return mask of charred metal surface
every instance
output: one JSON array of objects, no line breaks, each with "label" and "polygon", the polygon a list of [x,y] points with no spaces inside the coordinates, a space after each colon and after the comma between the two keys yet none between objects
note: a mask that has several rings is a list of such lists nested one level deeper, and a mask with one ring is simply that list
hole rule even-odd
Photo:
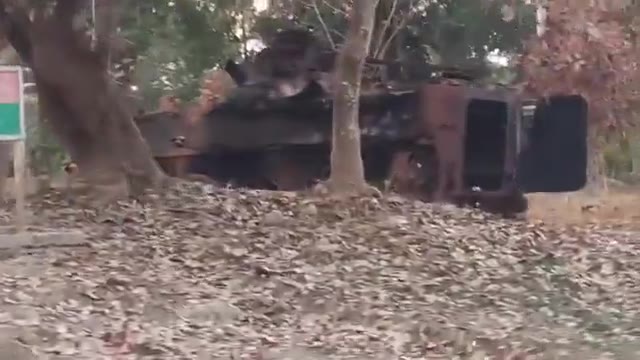
[{"label": "charred metal surface", "polygon": [[[282,144],[300,145],[327,144],[331,138],[331,101],[326,98],[308,98],[306,99],[280,99],[264,102],[262,108],[254,108],[236,103],[232,100],[211,112],[200,123],[198,133],[205,133],[209,135],[201,141],[189,141],[186,147],[206,151],[213,147],[241,149],[255,149]],[[361,110],[361,127],[363,140],[384,141],[401,141],[416,137],[415,112],[417,96],[414,92],[406,92],[396,93],[387,92],[363,96]]]},{"label": "charred metal surface", "polygon": [[298,190],[308,188],[315,184],[318,180],[328,178],[329,170],[329,157],[330,149],[326,146],[317,146],[300,145],[296,146],[286,146],[269,149],[266,154],[266,172],[270,181],[277,189],[288,191]]},{"label": "charred metal surface", "polygon": [[470,191],[456,198],[456,203],[463,205],[467,205],[476,206],[488,212],[497,213],[507,216],[514,214],[525,212],[528,208],[528,201],[523,192],[514,186],[510,186],[497,191]]},{"label": "charred metal surface", "polygon": [[208,177],[221,184],[228,184],[233,186],[276,190],[276,187],[269,177],[269,172],[265,160],[267,155],[265,151],[259,150],[231,151],[221,151],[209,150],[211,151],[202,153],[194,158],[189,167],[189,173],[203,175]]}]

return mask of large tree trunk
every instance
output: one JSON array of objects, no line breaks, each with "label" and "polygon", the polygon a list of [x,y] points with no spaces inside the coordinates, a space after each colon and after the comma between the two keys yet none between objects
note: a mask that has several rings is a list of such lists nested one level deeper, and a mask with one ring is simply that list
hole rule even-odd
[{"label": "large tree trunk", "polygon": [[10,26],[8,30],[10,41],[21,57],[34,71],[40,105],[52,129],[77,165],[83,178],[98,191],[103,199],[110,200],[124,197],[147,187],[156,187],[164,183],[165,176],[154,161],[147,145],[133,121],[133,117],[125,103],[120,90],[109,76],[104,47],[93,48],[84,33],[73,28],[73,19],[79,7],[77,0],[65,0],[58,3],[54,12],[48,15],[43,11],[37,12],[33,21],[29,21],[26,12],[16,11],[4,15]]},{"label": "large tree trunk", "polygon": [[336,78],[333,113],[333,139],[331,157],[331,173],[329,184],[331,190],[342,193],[359,192],[367,188],[361,152],[359,121],[359,106],[360,88],[364,63],[369,50],[375,17],[375,12],[378,0],[354,0],[350,15],[350,24],[344,45],[337,60]]}]

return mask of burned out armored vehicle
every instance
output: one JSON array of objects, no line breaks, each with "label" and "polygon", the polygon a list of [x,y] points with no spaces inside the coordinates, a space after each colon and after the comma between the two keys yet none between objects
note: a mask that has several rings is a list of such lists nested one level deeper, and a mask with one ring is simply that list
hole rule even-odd
[{"label": "burned out armored vehicle", "polygon": [[[558,96],[538,101],[524,100],[515,90],[504,87],[487,87],[475,85],[469,78],[441,71],[434,77],[413,83],[385,80],[385,64],[368,63],[370,72],[363,85],[360,101],[360,120],[363,156],[367,181],[423,200],[478,204],[486,209],[506,213],[523,212],[527,207],[525,192],[567,192],[581,189],[586,183],[586,135],[587,104],[580,96]],[[257,58],[252,67],[228,62],[226,70],[238,85],[226,99],[194,122],[185,121],[181,113],[158,112],[138,118],[138,125],[165,170],[174,175],[200,174],[216,180],[242,186],[267,189],[296,190],[304,189],[329,176],[332,119],[331,70],[335,54],[321,52],[308,45],[298,46],[302,41],[298,38],[288,49],[281,38],[280,45],[268,48],[263,63]]]}]

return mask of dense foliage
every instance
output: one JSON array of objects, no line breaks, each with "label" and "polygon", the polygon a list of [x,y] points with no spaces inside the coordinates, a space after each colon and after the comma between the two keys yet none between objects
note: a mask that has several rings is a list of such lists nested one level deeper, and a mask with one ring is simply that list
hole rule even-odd
[{"label": "dense foliage", "polygon": [[[250,1],[225,0],[179,1],[155,0],[142,2],[128,2],[122,25],[122,32],[135,45],[139,58],[135,75],[147,107],[154,105],[161,94],[171,91],[186,99],[195,95],[202,72],[218,65],[227,59],[251,54],[251,47],[246,46],[247,41],[252,39],[268,43],[277,30],[293,26],[304,26],[314,28],[320,38],[337,47],[342,42],[348,20],[347,13],[349,2],[330,0],[284,0],[276,2],[268,11],[257,12]],[[378,8],[371,55],[378,58],[399,59],[412,63],[418,72],[426,62],[439,62],[455,65],[485,65],[488,52],[516,53],[522,49],[522,38],[532,33],[536,25],[532,6],[519,6],[516,21],[505,21],[499,2],[489,5],[461,0],[422,1],[410,0],[382,0]]]}]

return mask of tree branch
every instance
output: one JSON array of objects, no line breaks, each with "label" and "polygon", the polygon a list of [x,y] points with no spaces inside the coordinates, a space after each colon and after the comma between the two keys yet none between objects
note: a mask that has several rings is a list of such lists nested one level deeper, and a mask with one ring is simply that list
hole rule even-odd
[{"label": "tree branch", "polygon": [[323,0],[323,5],[331,9],[334,13],[343,15],[343,16],[347,17],[348,14],[345,11],[334,6],[327,0]]},{"label": "tree branch", "polygon": [[335,42],[332,37],[330,31],[325,22],[319,10],[318,3],[317,5],[317,0],[312,0],[311,5],[312,9],[313,9],[316,16],[322,27],[326,37],[327,38],[332,49],[336,49],[336,45]]},{"label": "tree branch", "polygon": [[[378,33],[378,37],[375,42],[375,43],[371,48],[370,52],[374,58],[378,58],[380,48],[383,46],[384,39],[387,32],[395,15],[398,3],[398,0],[393,0],[393,2],[387,18],[383,23],[383,29]],[[381,6],[379,2],[378,6]]]},{"label": "tree branch", "polygon": [[374,55],[374,58],[378,59],[380,58],[384,58],[389,47],[393,40],[397,35],[402,28],[404,28],[415,11],[414,8],[414,1],[412,0],[409,6],[409,12],[402,19],[399,24],[395,27],[394,31],[390,34],[386,41],[377,51]]}]

